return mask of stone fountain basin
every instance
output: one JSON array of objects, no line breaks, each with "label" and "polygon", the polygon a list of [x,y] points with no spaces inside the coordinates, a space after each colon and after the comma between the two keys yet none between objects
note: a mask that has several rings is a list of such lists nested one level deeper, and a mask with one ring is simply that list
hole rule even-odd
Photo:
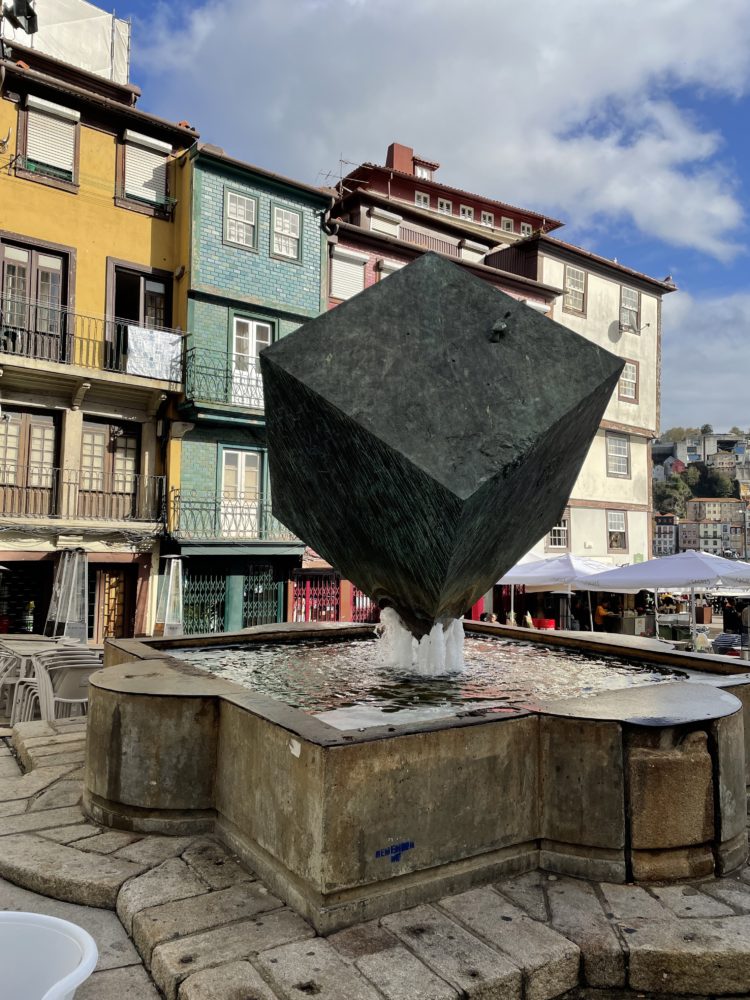
[{"label": "stone fountain basin", "polygon": [[[535,711],[505,710],[343,731],[301,711],[193,667],[169,654],[171,647],[362,637],[372,626],[326,625],[322,626],[266,626],[238,634],[158,640],[109,640],[105,652],[105,668],[91,678],[84,806],[95,822],[121,829],[179,834],[213,829],[265,882],[323,933],[534,867],[607,881],[671,881],[730,871],[746,861],[746,767],[744,704],[750,705],[750,686],[739,665],[671,652],[639,651],[543,633],[540,640],[678,668],[691,674],[689,681],[621,690],[545,704]],[[500,630],[514,638],[531,638],[526,630]]]}]

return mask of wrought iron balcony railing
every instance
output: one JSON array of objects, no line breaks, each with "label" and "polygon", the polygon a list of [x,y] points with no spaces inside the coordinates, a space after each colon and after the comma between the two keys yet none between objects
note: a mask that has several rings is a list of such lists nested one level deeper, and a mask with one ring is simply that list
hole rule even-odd
[{"label": "wrought iron balcony railing", "polygon": [[258,493],[226,494],[185,490],[174,490],[171,495],[173,534],[178,540],[206,540],[210,539],[235,540],[297,541],[297,537],[272,515],[270,500]]},{"label": "wrought iron balcony railing", "polygon": [[256,359],[245,355],[219,351],[191,348],[185,354],[185,393],[188,400],[194,401],[226,403],[258,410],[264,410],[262,377]]},{"label": "wrought iron balcony railing", "polygon": [[51,517],[72,520],[163,521],[165,510],[165,479],[160,476],[145,476],[127,473],[106,474],[93,470],[70,470],[47,466],[20,466],[0,463],[0,518],[38,518]]},{"label": "wrought iron balcony railing", "polygon": [[182,334],[178,331],[162,328],[149,329],[125,319],[107,319],[80,314],[47,302],[12,296],[0,296],[0,353],[32,359],[105,371],[143,376],[178,383],[182,381]]}]

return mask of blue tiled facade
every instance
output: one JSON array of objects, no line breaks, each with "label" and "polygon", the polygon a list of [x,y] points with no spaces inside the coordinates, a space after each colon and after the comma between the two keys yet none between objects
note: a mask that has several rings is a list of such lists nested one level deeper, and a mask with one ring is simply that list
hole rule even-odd
[{"label": "blue tiled facade", "polygon": [[[183,439],[180,492],[184,502],[198,495],[221,494],[222,451],[226,448],[264,452],[265,431],[262,409],[233,405],[231,373],[222,389],[222,365],[231,372],[234,320],[244,318],[270,324],[274,340],[284,336],[320,313],[325,304],[326,240],[321,221],[327,205],[325,196],[286,184],[276,178],[198,152],[192,159],[192,215],[188,304],[188,348],[190,353],[183,418],[196,425]],[[225,628],[242,628],[242,594],[237,590],[251,563],[273,564],[277,581],[287,574],[302,548],[232,537],[199,546],[201,555],[191,555],[191,545],[182,543],[182,551],[191,556],[186,570],[195,577],[204,572],[212,574],[213,586],[217,569],[226,576]],[[252,200],[256,208],[253,247],[236,246],[225,238],[225,205],[228,191]],[[273,205],[301,214],[298,259],[282,259],[272,254]],[[267,497],[268,475],[265,460],[261,464],[260,490]],[[191,388],[190,367],[201,372],[201,388]]]}]

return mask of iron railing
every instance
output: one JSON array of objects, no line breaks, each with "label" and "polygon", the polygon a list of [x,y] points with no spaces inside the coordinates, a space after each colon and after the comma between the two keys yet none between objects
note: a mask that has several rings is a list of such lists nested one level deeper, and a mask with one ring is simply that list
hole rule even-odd
[{"label": "iron railing", "polygon": [[[182,382],[182,358],[175,338],[180,332],[165,328],[145,329],[127,319],[108,319],[81,314],[48,302],[7,295],[0,297],[0,353],[26,358],[125,374],[135,374],[177,382]],[[146,333],[149,344],[148,355],[143,358],[137,356],[130,342],[136,334]]]},{"label": "iron railing", "polygon": [[185,354],[185,391],[187,400],[226,403],[259,410],[264,409],[262,376],[256,359],[248,356],[229,352],[191,348]]},{"label": "iron railing", "polygon": [[48,466],[19,466],[12,464],[0,465],[0,518],[52,517],[72,520],[163,521],[164,513],[165,479],[161,476],[145,476],[127,473],[106,474],[95,471],[71,470]]},{"label": "iron railing", "polygon": [[428,250],[438,252],[456,258],[460,258],[460,251],[458,246],[449,242],[414,229],[410,229],[402,224],[399,231],[401,239],[423,247]]},{"label": "iron railing", "polygon": [[273,516],[270,501],[259,493],[230,494],[184,490],[173,490],[171,496],[173,522],[173,534],[178,540],[218,539],[298,541],[296,536]]}]

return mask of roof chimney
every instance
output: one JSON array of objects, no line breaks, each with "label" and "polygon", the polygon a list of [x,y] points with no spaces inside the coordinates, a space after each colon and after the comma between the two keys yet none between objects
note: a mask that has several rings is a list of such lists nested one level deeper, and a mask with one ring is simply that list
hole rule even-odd
[{"label": "roof chimney", "polygon": [[386,166],[403,173],[414,174],[413,153],[413,149],[394,142],[388,148],[386,159]]}]

